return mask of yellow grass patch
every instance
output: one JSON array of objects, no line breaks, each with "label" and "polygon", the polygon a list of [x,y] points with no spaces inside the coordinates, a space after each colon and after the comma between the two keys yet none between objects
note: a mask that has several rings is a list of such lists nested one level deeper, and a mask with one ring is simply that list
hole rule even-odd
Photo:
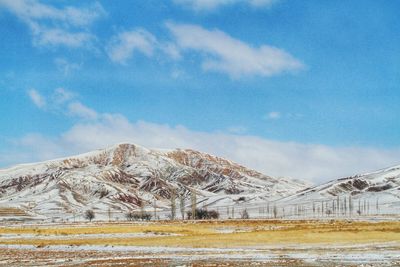
[{"label": "yellow grass patch", "polygon": [[[280,244],[360,244],[400,241],[400,222],[381,222],[377,223],[336,221],[327,222],[315,221],[281,221],[259,220],[249,220],[247,221],[216,221],[194,222],[152,222],[140,224],[136,223],[83,224],[71,225],[57,227],[47,226],[22,228],[18,227],[0,227],[0,244],[28,244],[40,246],[53,245],[123,245],[146,246],[170,246],[193,247],[234,247],[257,246]],[[103,238],[94,236],[92,234],[112,234],[114,233],[158,233],[157,237],[130,237],[126,238],[108,237]],[[42,238],[28,238],[2,239],[1,234],[33,234]],[[56,239],[46,239],[46,235],[59,235]],[[83,235],[77,239],[68,235]],[[178,234],[173,236],[164,234]]]}]

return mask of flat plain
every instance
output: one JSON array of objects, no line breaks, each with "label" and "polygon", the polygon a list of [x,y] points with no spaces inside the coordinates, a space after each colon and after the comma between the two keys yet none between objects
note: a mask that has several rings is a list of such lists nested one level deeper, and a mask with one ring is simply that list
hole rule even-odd
[{"label": "flat plain", "polygon": [[400,266],[400,221],[390,221],[317,220],[212,220],[208,221],[168,221],[146,222],[105,222],[49,224],[5,223],[0,228],[0,266],[125,266],[334,266]]}]

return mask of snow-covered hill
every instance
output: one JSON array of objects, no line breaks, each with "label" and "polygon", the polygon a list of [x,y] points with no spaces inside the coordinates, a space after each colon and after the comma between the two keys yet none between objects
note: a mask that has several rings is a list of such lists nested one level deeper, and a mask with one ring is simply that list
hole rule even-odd
[{"label": "snow-covered hill", "polygon": [[19,165],[8,169],[0,170],[0,209],[14,209],[28,217],[50,219],[62,219],[71,218],[83,213],[84,210],[91,209],[104,214],[122,213],[131,210],[142,208],[153,211],[155,208],[161,211],[169,208],[171,195],[175,195],[178,203],[181,196],[185,196],[185,202],[189,205],[191,192],[196,192],[197,200],[202,205],[213,207],[229,206],[243,200],[252,203],[269,201],[292,195],[306,188],[308,184],[295,180],[270,177],[230,161],[193,150],[154,150],[131,144],[119,144],[110,148],[67,158],[48,161],[40,163]]},{"label": "snow-covered hill", "polygon": [[291,207],[286,209],[287,211],[295,209],[294,213],[299,213],[298,210],[305,215],[311,216],[315,215],[346,216],[375,215],[396,214],[400,214],[400,165],[376,171],[334,180],[327,183],[306,189],[291,196],[282,199],[278,201],[278,205],[282,207]]}]

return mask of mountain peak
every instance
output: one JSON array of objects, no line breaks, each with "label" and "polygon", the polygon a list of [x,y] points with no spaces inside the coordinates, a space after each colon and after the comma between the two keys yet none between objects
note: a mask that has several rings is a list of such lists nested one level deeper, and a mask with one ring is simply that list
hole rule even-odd
[{"label": "mountain peak", "polygon": [[18,207],[31,207],[26,211],[39,216],[64,217],[88,208],[88,207],[103,211],[108,209],[120,211],[139,208],[139,206],[150,207],[156,201],[158,208],[168,208],[170,204],[170,198],[172,194],[186,198],[196,191],[198,200],[207,205],[233,205],[238,198],[252,196],[253,201],[263,201],[287,196],[305,188],[305,184],[292,181],[288,179],[277,179],[247,168],[231,161],[191,149],[159,150],[145,148],[136,144],[120,143],[108,148],[69,157],[33,164],[22,165],[4,170],[0,174],[0,205],[12,205]]}]

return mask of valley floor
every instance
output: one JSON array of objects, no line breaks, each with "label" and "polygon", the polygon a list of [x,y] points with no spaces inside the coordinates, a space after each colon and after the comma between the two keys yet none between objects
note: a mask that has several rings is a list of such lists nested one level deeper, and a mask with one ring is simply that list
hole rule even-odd
[{"label": "valley floor", "polygon": [[0,228],[0,266],[151,266],[321,266],[400,266],[400,221],[369,222],[365,221],[315,221],[303,220],[299,221],[281,220],[224,220],[226,221],[142,222],[44,224],[3,224]]}]

